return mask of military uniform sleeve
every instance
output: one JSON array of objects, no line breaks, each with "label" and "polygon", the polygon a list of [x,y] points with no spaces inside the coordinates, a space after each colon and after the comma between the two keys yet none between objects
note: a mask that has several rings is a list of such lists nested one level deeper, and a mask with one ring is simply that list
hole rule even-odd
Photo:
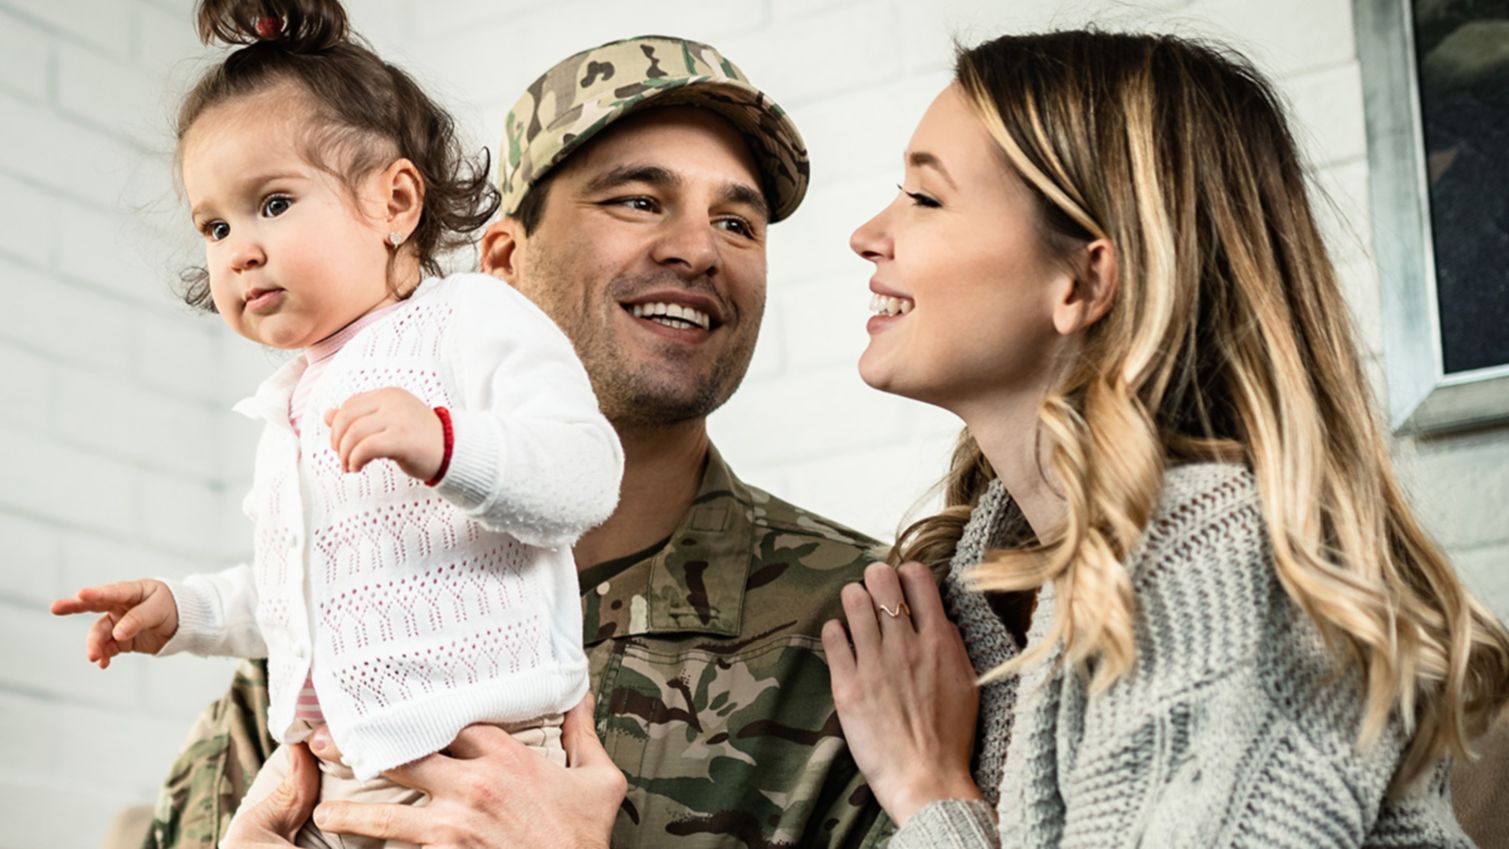
[{"label": "military uniform sleeve", "polygon": [[249,661],[238,667],[227,694],[207,708],[196,722],[162,786],[143,849],[215,849],[252,780],[276,745],[267,731],[267,681],[264,661]]}]

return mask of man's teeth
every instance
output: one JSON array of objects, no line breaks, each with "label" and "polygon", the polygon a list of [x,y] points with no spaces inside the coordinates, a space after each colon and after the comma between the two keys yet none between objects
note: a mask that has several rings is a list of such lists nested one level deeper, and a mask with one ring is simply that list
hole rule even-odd
[{"label": "man's teeth", "polygon": [[878,293],[873,293],[870,305],[871,312],[887,316],[904,315],[910,312],[915,304],[909,299],[886,296]]},{"label": "man's teeth", "polygon": [[708,314],[692,307],[676,304],[650,303],[633,305],[630,310],[634,316],[644,318],[669,327],[683,329],[698,328],[704,330],[710,330],[711,320]]}]

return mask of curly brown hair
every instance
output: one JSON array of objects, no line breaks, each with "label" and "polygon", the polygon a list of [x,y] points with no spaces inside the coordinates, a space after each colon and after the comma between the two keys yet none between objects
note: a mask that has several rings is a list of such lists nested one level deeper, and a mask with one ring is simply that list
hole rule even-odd
[{"label": "curly brown hair", "polygon": [[[175,131],[181,158],[183,141],[196,120],[212,107],[292,83],[303,90],[313,107],[303,155],[313,165],[339,178],[349,187],[399,157],[411,160],[423,180],[423,203],[420,221],[404,246],[414,251],[425,274],[440,274],[439,254],[471,243],[471,234],[493,217],[500,200],[488,177],[489,160],[485,149],[473,158],[463,154],[451,115],[425,94],[407,73],[381,59],[350,29],[346,12],[337,0],[200,0],[196,15],[197,32],[204,44],[240,45],[224,61],[206,71],[186,96],[179,110]],[[199,267],[184,271],[182,296],[189,305],[213,312],[206,269]]]}]

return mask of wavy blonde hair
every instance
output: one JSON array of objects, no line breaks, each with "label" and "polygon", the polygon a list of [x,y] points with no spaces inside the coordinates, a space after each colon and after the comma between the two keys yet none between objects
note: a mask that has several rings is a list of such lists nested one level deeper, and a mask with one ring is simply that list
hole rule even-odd
[{"label": "wavy blonde hair", "polygon": [[[1130,673],[1135,663],[1132,584],[1124,562],[1155,512],[1166,466],[1205,458],[1242,462],[1255,473],[1278,578],[1339,655],[1356,662],[1367,695],[1359,743],[1371,743],[1396,711],[1415,735],[1397,776],[1402,787],[1446,752],[1464,753],[1509,695],[1509,634],[1466,590],[1412,513],[1398,485],[1358,357],[1346,305],[1306,195],[1304,172],[1277,95],[1244,59],[1178,37],[1081,32],[1002,37],[957,54],[956,79],[1009,166],[1036,194],[1044,239],[1062,249],[1105,237],[1115,248],[1120,274],[1114,306],[1084,337],[1084,353],[1050,392],[1038,416],[1051,472],[1067,506],[1064,524],[1048,538],[993,553],[971,573],[979,590],[1020,594],[1054,582],[1054,621],[1049,637],[986,678],[1013,673],[1061,643],[1067,663],[1082,669],[1094,658],[1093,688],[1103,688]],[[971,509],[994,474],[966,431],[944,484],[946,508],[903,532],[893,557],[937,564],[949,558]]]}]

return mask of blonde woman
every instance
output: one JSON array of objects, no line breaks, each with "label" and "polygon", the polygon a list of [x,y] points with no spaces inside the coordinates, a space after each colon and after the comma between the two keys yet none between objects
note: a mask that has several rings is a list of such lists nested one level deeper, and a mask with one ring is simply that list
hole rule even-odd
[{"label": "blonde woman", "polygon": [[[881,804],[901,827],[891,846],[1469,846],[1444,799],[1444,756],[1463,753],[1509,694],[1509,635],[1466,591],[1410,511],[1391,471],[1385,436],[1375,422],[1339,287],[1309,205],[1299,158],[1274,91],[1241,59],[1178,38],[1082,32],[1002,38],[960,53],[955,81],[937,97],[911,138],[899,197],[853,235],[853,249],[875,265],[876,314],[859,370],[871,386],[950,409],[967,424],[947,482],[947,509],[907,530],[896,549],[900,570],[879,563],[843,594],[847,628],[831,621],[823,633],[842,730]],[[944,604],[927,567],[946,569]]]}]

